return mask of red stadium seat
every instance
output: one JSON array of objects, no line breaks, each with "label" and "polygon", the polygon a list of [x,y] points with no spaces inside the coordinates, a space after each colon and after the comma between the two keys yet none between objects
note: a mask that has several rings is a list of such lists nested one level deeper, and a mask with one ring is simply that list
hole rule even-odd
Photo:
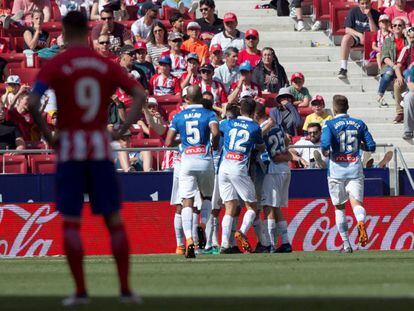
[{"label": "red stadium seat", "polygon": [[53,154],[38,154],[34,155],[29,155],[28,158],[29,163],[31,170],[32,174],[43,173],[53,173],[55,172],[56,160],[56,156]]},{"label": "red stadium seat", "polygon": [[376,32],[367,32],[365,33],[364,34],[364,49],[363,53],[364,61],[364,68],[368,75],[374,75],[378,74],[378,67],[377,62],[375,57],[371,59],[370,60],[370,55],[373,50],[372,49],[372,43],[374,40]]},{"label": "red stadium seat", "polygon": [[313,113],[312,108],[310,107],[298,107],[298,111],[301,117],[304,118],[308,115],[312,113]]},{"label": "red stadium seat", "polygon": [[24,49],[24,38],[22,37],[13,37],[11,43],[12,41],[12,49],[16,51],[17,53],[21,53]]},{"label": "red stadium seat", "polygon": [[350,9],[358,5],[358,3],[348,2],[343,3],[341,2],[331,2],[330,5],[330,15],[331,35],[334,36],[343,36],[345,33],[345,29],[344,22],[347,15]]},{"label": "red stadium seat", "polygon": [[0,166],[1,164],[0,172],[4,173],[25,174],[27,173],[27,164],[26,157],[23,155],[2,155],[4,156],[0,156]]},{"label": "red stadium seat", "polygon": [[276,93],[263,93],[261,97],[265,99],[265,106],[268,107],[275,107],[276,105],[276,103],[275,98],[276,98],[278,94]]},{"label": "red stadium seat", "polygon": [[136,21],[138,16],[137,17],[138,10],[138,6],[134,5],[132,6],[126,6],[126,10],[127,12],[129,17],[128,20]]},{"label": "red stadium seat", "polygon": [[8,62],[8,67],[11,68],[20,68],[25,66],[25,57],[23,53],[18,53],[10,52],[8,53],[2,53],[1,52],[0,57],[4,59]]},{"label": "red stadium seat", "polygon": [[37,75],[40,70],[39,68],[10,68],[10,74],[17,75],[19,76],[22,82],[23,83],[32,84],[37,76]]}]

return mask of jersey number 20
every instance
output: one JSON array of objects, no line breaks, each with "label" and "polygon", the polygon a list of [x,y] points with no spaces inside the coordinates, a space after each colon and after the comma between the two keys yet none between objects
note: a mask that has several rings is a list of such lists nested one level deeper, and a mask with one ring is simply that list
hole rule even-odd
[{"label": "jersey number 20", "polygon": [[86,110],[81,119],[84,122],[90,122],[95,118],[97,113],[98,113],[101,99],[100,88],[99,82],[95,78],[89,77],[85,77],[78,80],[75,85],[75,100],[77,105],[82,108]]}]

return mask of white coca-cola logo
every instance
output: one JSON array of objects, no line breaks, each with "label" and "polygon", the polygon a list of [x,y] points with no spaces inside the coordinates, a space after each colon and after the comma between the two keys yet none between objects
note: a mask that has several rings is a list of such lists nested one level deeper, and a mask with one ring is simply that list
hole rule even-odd
[{"label": "white coca-cola logo", "polygon": [[[291,221],[288,227],[289,236],[293,241],[298,231],[305,232],[307,225],[309,227],[304,235],[302,250],[307,251],[313,251],[319,249],[323,249],[323,242],[327,250],[339,250],[342,246],[342,242],[338,235],[339,234],[332,216],[333,211],[333,207],[329,208],[329,202],[325,199],[318,199],[309,203],[299,211]],[[379,215],[367,215],[366,219],[367,233],[370,238],[369,242],[363,249],[368,249],[381,237],[379,233],[373,234],[375,227],[379,224],[386,224],[390,223],[388,228],[382,239],[380,247],[381,250],[390,250],[393,243],[396,238],[396,233],[403,223],[414,209],[414,201],[403,208],[393,220],[391,215],[377,216]],[[398,250],[403,249],[409,240],[409,249],[414,249],[414,232],[408,231],[399,236],[395,243],[394,249]],[[352,228],[349,237],[351,244],[354,249],[358,247],[357,242],[358,229],[357,229],[353,215],[347,215],[348,228]],[[317,219],[311,224],[304,224],[305,220],[310,214],[314,215],[317,214]]]},{"label": "white coca-cola logo", "polygon": [[[44,205],[40,207],[32,213],[17,205],[5,205],[0,207],[0,227],[2,224],[2,220],[4,219],[7,212],[11,212],[17,215],[25,221],[23,225],[13,241],[0,240],[0,255],[13,257],[18,256],[33,256],[35,253],[39,256],[46,256],[54,240],[36,239],[36,236],[45,224],[54,219],[58,213],[57,211],[53,211],[49,205]],[[27,247],[27,250],[24,254],[23,252]]]}]

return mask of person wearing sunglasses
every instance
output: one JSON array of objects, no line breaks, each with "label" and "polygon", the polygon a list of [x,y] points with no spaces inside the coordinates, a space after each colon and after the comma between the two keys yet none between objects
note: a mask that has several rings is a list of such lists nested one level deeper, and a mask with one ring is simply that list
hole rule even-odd
[{"label": "person wearing sunglasses", "polygon": [[230,47],[236,47],[239,51],[245,49],[245,34],[237,29],[238,24],[237,15],[231,12],[225,14],[223,19],[224,23],[224,30],[213,37],[211,41],[211,45],[220,44],[224,52]]},{"label": "person wearing sunglasses", "polygon": [[224,27],[224,24],[222,19],[218,17],[215,13],[215,4],[214,0],[200,0],[200,13],[203,16],[195,21],[201,26],[201,32],[200,36],[203,41],[208,45],[210,45],[210,42],[214,35],[223,31]]},{"label": "person wearing sunglasses", "polygon": [[144,72],[139,68],[134,68],[133,63],[135,59],[136,50],[134,46],[130,45],[125,45],[120,49],[119,60],[119,65],[123,68],[136,80],[140,82],[144,89],[148,89],[148,81]]},{"label": "person wearing sunglasses", "polygon": [[99,46],[97,52],[98,52],[103,56],[112,60],[116,61],[118,57],[111,51],[111,45],[109,36],[105,34],[106,35],[103,35],[99,36],[98,40]]},{"label": "person wearing sunglasses", "polygon": [[240,64],[246,61],[248,61],[253,68],[260,62],[261,58],[261,52],[258,48],[259,40],[259,34],[257,30],[255,29],[249,29],[248,31],[247,29],[245,36],[245,40],[246,48],[240,51],[239,55],[238,56],[238,64]]},{"label": "person wearing sunglasses", "polygon": [[378,11],[371,8],[371,0],[358,0],[359,5],[357,7],[353,7],[349,12],[345,20],[345,34],[342,39],[341,44],[340,58],[341,62],[339,72],[337,76],[340,79],[347,79],[347,68],[349,55],[352,47],[356,47],[364,44],[364,32],[376,32],[378,29],[378,22],[380,14]]},{"label": "person wearing sunglasses", "polygon": [[[398,17],[392,20],[392,36],[384,40],[381,50],[381,62],[379,86],[377,93],[378,95],[377,102],[379,106],[388,106],[384,99],[384,95],[388,87],[395,79],[395,70],[396,62],[400,55],[403,49],[408,43],[404,35],[404,30],[406,27],[406,23],[404,18]],[[403,110],[399,103],[401,102],[401,92],[399,89],[398,84],[395,85],[396,91],[396,105],[397,115],[399,115]],[[402,119],[400,116],[398,119]]]},{"label": "person wearing sunglasses", "polygon": [[93,41],[93,45],[95,50],[99,50],[99,44],[98,39],[100,35],[105,34],[109,35],[111,43],[113,49],[117,51],[125,44],[132,45],[131,32],[122,24],[114,21],[114,17],[113,10],[109,8],[105,8],[100,12],[101,21],[93,27],[91,33],[91,37]]},{"label": "person wearing sunglasses", "polygon": [[197,84],[200,86],[202,93],[209,92],[213,95],[213,110],[221,112],[221,107],[228,102],[227,95],[225,88],[220,82],[213,79],[214,67],[210,64],[204,64],[200,69],[201,77],[201,81]]},{"label": "person wearing sunglasses", "polygon": [[186,55],[187,53],[180,48],[183,42],[183,38],[181,33],[177,32],[171,32],[168,37],[168,43],[170,47],[170,50],[162,53],[162,57],[167,55],[171,58],[172,62],[171,73],[174,77],[179,78],[186,72],[187,64]]}]

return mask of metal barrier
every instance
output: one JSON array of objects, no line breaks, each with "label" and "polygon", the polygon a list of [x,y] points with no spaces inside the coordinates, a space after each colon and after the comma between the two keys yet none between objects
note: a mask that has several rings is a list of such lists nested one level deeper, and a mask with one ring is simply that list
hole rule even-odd
[{"label": "metal barrier", "polygon": [[[394,180],[394,195],[398,196],[400,194],[399,179],[399,173],[398,160],[400,158],[403,169],[405,170],[411,185],[414,191],[414,181],[401,151],[398,147],[391,144],[377,144],[377,152],[379,148],[383,148],[384,153],[387,148],[393,148],[394,154],[394,162],[393,173],[390,169],[390,180]],[[140,148],[120,148],[112,150],[115,152],[121,151],[130,152],[134,152],[149,151],[157,153],[157,171],[160,171],[160,165],[162,160],[160,157],[160,152],[171,151],[178,151],[178,147],[144,147]],[[52,149],[27,149],[23,150],[0,150],[0,155],[9,154],[43,154],[52,153],[56,152]],[[316,149],[320,148],[320,145],[301,145],[289,145],[288,148],[291,149]],[[2,174],[5,174],[5,159],[3,156],[2,163]]]}]

